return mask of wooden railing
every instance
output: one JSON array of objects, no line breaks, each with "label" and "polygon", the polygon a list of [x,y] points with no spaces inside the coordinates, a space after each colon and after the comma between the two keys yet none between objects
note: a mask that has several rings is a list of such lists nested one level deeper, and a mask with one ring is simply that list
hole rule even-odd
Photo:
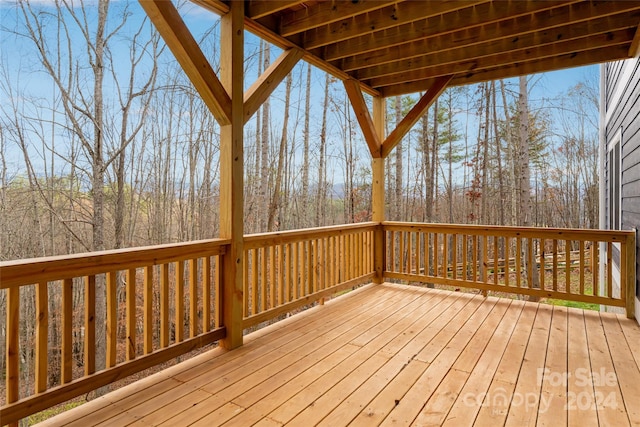
[{"label": "wooden railing", "polygon": [[[632,315],[635,284],[635,231],[626,231],[559,229],[386,222],[384,226],[386,247],[384,277],[391,278],[492,291],[623,307]],[[606,267],[603,273],[604,281],[600,278],[600,259],[606,255]],[[618,272],[614,268],[613,259],[620,267]]]},{"label": "wooden railing", "polygon": [[246,236],[244,242],[245,257],[244,262],[244,328],[249,327],[291,311],[304,305],[320,300],[329,295],[354,286],[371,281],[374,275],[373,254],[373,235],[376,223],[360,223],[362,224],[345,225],[275,233],[258,234]]},{"label": "wooden railing", "polygon": [[[221,266],[231,240],[215,240],[0,263],[0,288],[6,297],[6,404],[0,408],[1,425],[8,424],[47,408],[226,337],[221,315],[223,278]],[[273,319],[351,287],[385,278],[427,283],[625,307],[632,316],[635,284],[635,232],[528,228],[387,222],[367,223],[244,236],[243,323],[245,329]],[[23,356],[33,350],[35,366],[29,391],[20,382]],[[60,334],[61,349],[49,348],[49,334]],[[29,319],[21,307],[27,303],[36,308]],[[36,332],[30,334],[19,329],[30,322]],[[600,273],[600,258],[606,256],[606,270]],[[98,359],[104,360],[105,369],[97,369]],[[106,307],[103,318],[96,310]],[[106,321],[101,327],[97,318]]]},{"label": "wooden railing", "polygon": [[[20,419],[196,349],[225,337],[225,330],[219,319],[219,266],[228,241],[217,239],[206,241],[6,262],[0,264],[0,289],[6,290],[6,403],[1,409],[2,425],[14,423]],[[33,351],[35,365],[32,390],[25,390],[20,381],[23,355]],[[21,325],[35,323],[35,335],[20,343]],[[21,307],[35,304],[35,319],[22,319]],[[51,333],[60,334],[61,349],[48,348]],[[105,306],[104,325],[98,323],[96,309]],[[97,369],[97,358],[104,360],[105,368]],[[97,354],[97,348],[102,348],[105,353]],[[98,342],[102,335],[105,341]]]}]

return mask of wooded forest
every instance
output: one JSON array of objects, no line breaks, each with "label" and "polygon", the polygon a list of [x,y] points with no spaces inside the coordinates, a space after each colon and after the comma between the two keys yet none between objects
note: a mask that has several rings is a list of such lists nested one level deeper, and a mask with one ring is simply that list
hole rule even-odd
[{"label": "wooded forest", "polygon": [[[204,239],[218,236],[219,126],[137,3],[98,1],[87,3],[64,0],[52,2],[26,1],[1,4],[0,119],[0,261]],[[570,81],[559,96],[545,97],[545,76],[533,76],[447,89],[389,157],[386,163],[386,219],[407,221],[587,228],[598,227],[598,79],[591,67],[580,81]],[[245,127],[245,234],[367,221],[371,219],[371,159],[341,82],[301,61]],[[186,21],[216,70],[219,62],[218,17],[191,5],[181,5]],[[247,34],[245,87],[249,86],[281,52],[276,48]],[[420,94],[387,99],[387,123],[390,130],[419,99]],[[1,292],[0,308],[7,296]]]}]

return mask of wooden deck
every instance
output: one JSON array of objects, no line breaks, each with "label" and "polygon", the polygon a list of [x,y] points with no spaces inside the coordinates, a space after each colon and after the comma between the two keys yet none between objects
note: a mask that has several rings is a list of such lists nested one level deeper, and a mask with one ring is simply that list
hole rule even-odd
[{"label": "wooden deck", "polygon": [[389,284],[368,286],[246,336],[244,347],[228,352],[216,349],[46,421],[45,425],[192,425],[277,426],[404,425],[497,426],[550,425],[611,426],[640,425],[640,326],[622,316],[478,295]]}]

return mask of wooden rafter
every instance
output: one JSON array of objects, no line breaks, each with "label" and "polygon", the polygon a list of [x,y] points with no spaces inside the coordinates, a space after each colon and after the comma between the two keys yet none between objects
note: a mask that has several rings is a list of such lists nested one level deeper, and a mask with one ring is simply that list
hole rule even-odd
[{"label": "wooden rafter", "polygon": [[441,77],[435,80],[427,92],[421,98],[388,136],[382,145],[381,153],[383,158],[386,158],[390,153],[413,126],[423,115],[432,104],[445,89],[453,77],[452,75]]},{"label": "wooden rafter", "polygon": [[176,9],[170,1],[152,0],[139,1],[143,8],[197,90],[205,103],[221,126],[231,122],[231,102],[228,94],[220,82],[212,68]]},{"label": "wooden rafter", "polygon": [[[480,81],[487,77],[508,78],[524,69],[535,69],[538,73],[555,69],[542,67],[568,67],[627,58],[640,51],[640,35],[619,33],[607,55],[601,40],[588,50],[578,49],[568,53],[568,40],[599,40],[587,38],[622,30],[636,16],[637,20],[628,26],[637,29],[640,18],[640,0],[398,0],[392,1],[356,0],[246,0],[245,29],[284,50],[298,48],[304,52],[302,59],[341,80],[354,79],[360,83],[361,90],[373,96],[390,96],[428,90],[436,76],[455,74],[450,86]],[[220,0],[191,0],[221,15],[228,13],[231,2]],[[493,58],[499,60],[490,68],[485,68]],[[575,56],[575,62],[565,57],[570,54]],[[627,46],[622,55],[620,46]]]},{"label": "wooden rafter", "polygon": [[249,18],[258,19],[303,3],[303,0],[251,0],[247,2],[246,8],[246,14]]},{"label": "wooden rafter", "polygon": [[299,49],[293,48],[283,52],[278,59],[271,64],[259,78],[246,92],[244,96],[244,122],[246,123],[288,74],[303,56],[303,52]]},{"label": "wooden rafter", "polygon": [[[490,23],[513,18],[564,5],[566,1],[551,0],[540,2],[520,1],[500,2],[499,6],[493,2],[464,8],[448,14],[425,19],[420,21],[402,25],[393,28],[340,42],[325,47],[324,58],[328,61],[332,61],[358,54],[374,51],[403,44],[410,40],[417,40],[436,35],[441,35],[461,29]],[[372,39],[376,40],[376,43],[372,43]]]},{"label": "wooden rafter", "polygon": [[372,87],[379,88],[409,81],[416,81],[446,75],[450,73],[462,74],[474,71],[506,66],[526,61],[533,57],[539,60],[566,55],[576,55],[582,52],[591,51],[609,47],[613,48],[618,45],[627,45],[632,29],[625,29],[611,33],[607,33],[564,42],[554,43],[548,46],[541,46],[505,52],[497,55],[487,56],[465,61],[463,60],[447,62],[441,65],[408,71],[373,79],[367,81]]},{"label": "wooden rafter", "polygon": [[312,6],[304,8],[282,16],[280,24],[280,29],[279,33],[284,36],[288,36],[345,19],[391,4],[395,3],[395,1],[383,0],[376,0],[374,1],[341,2],[331,1],[321,1]]},{"label": "wooden rafter", "polygon": [[350,102],[361,128],[365,140],[371,153],[372,157],[377,158],[381,157],[381,141],[363,96],[359,83],[351,78],[344,81],[345,89],[350,100]]},{"label": "wooden rafter", "polygon": [[462,4],[453,2],[444,2],[440,0],[429,0],[418,2],[396,3],[368,13],[345,19],[315,29],[304,34],[303,39],[303,44],[306,49],[312,49],[357,37],[365,35],[373,30],[378,31],[404,24],[455,11],[476,4],[485,3],[490,0],[470,0]]},{"label": "wooden rafter", "polygon": [[431,38],[345,59],[342,64],[343,69],[355,72],[358,78],[367,79],[388,74],[388,70],[395,72],[405,71],[410,67],[418,68],[439,63],[455,62],[514,50],[551,44],[562,41],[584,37],[636,26],[640,16],[640,10],[625,11],[619,14],[591,19],[591,11],[583,5],[565,8],[575,21],[567,22],[563,15],[546,11],[534,15],[535,20],[542,24],[538,27],[527,25],[533,20],[530,16],[463,30],[437,37]]}]

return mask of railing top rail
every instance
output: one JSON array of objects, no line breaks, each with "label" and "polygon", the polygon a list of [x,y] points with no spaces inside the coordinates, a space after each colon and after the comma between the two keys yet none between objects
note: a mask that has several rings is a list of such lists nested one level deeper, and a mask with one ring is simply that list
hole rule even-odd
[{"label": "railing top rail", "polygon": [[480,225],[428,223],[420,223],[389,221],[386,221],[381,224],[386,228],[402,231],[437,231],[453,233],[456,232],[467,232],[471,234],[486,235],[500,235],[510,237],[530,237],[593,241],[614,242],[624,242],[630,237],[635,235],[635,230],[606,230],[584,229],[556,228],[532,227],[506,226]]},{"label": "railing top rail", "polygon": [[380,224],[376,222],[367,222],[363,223],[349,224],[321,227],[286,231],[254,234],[244,236],[244,243],[245,249],[249,249],[260,246],[266,242],[269,244],[279,244],[324,237],[334,236],[361,231],[373,230]]},{"label": "railing top rail", "polygon": [[143,266],[161,264],[168,262],[184,260],[201,256],[224,254],[226,245],[230,243],[230,239],[210,239],[208,240],[120,249],[56,256],[16,260],[0,262],[0,289],[4,289],[46,281],[51,281],[96,274]]}]

